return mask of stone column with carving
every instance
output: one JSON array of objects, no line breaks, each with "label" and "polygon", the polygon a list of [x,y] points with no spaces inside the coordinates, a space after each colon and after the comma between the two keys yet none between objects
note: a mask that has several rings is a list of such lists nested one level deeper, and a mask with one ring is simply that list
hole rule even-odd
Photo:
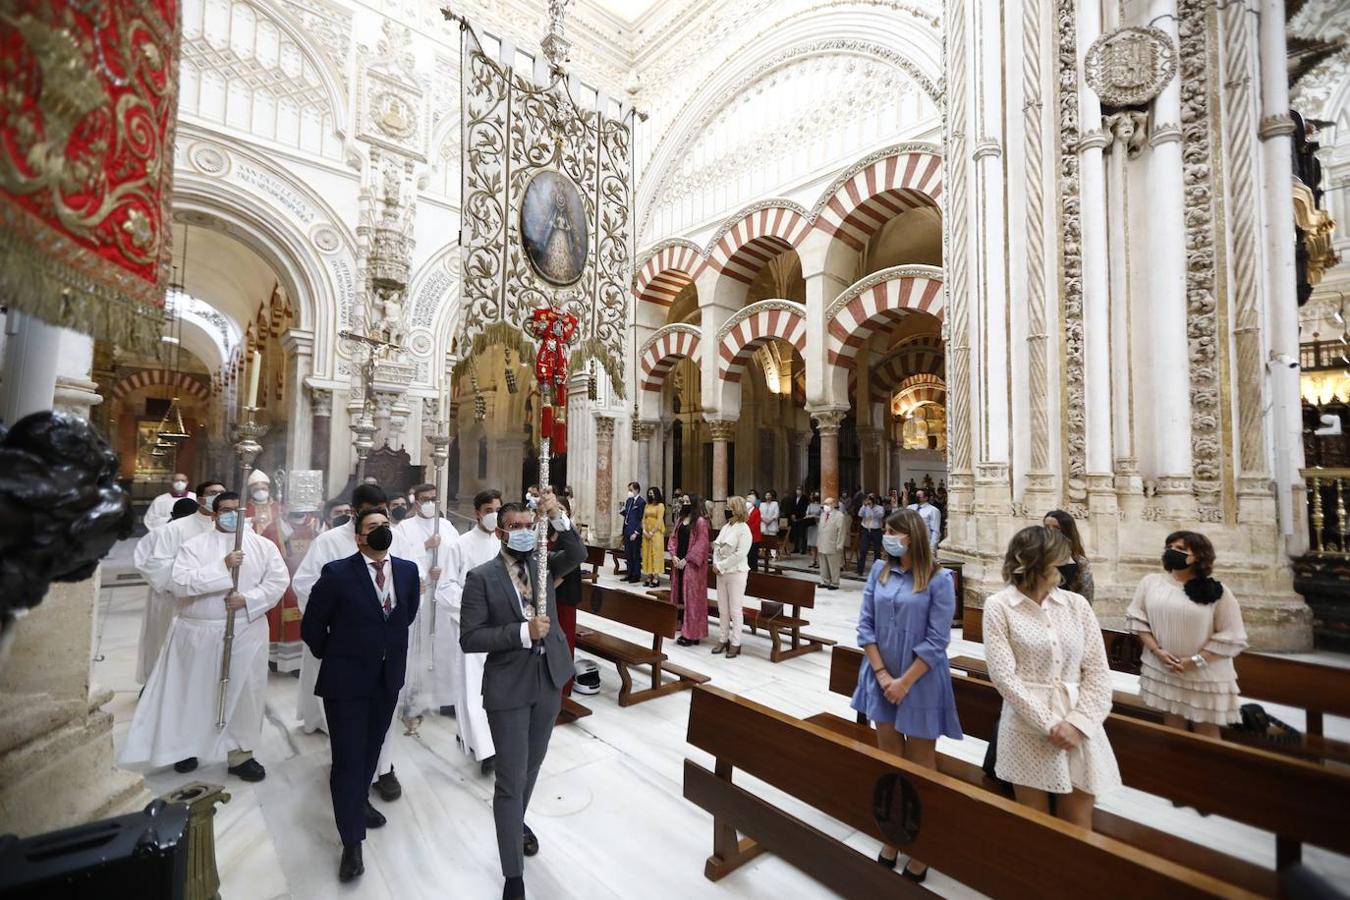
[{"label": "stone column with carving", "polygon": [[728,443],[734,439],[736,430],[736,421],[710,420],[708,424],[713,447],[712,460],[712,498],[714,512],[714,523],[719,524],[716,511],[721,509],[727,498],[729,473],[728,468]]},{"label": "stone column with carving", "polygon": [[[97,571],[91,579],[75,583],[53,583],[42,603],[17,623],[15,640],[0,675],[0,722],[6,723],[0,746],[0,831],[27,836],[131,810],[149,800],[141,775],[116,769],[112,735],[114,715],[102,708],[113,699],[113,691],[93,685],[92,672],[100,576]],[[52,408],[85,418],[101,399],[91,378],[93,343],[87,336],[44,325],[44,337],[50,338],[54,369],[42,369],[47,400],[42,408]],[[34,398],[43,388],[29,370],[20,396]]]},{"label": "stone column with carving", "polygon": [[810,413],[815,422],[820,441],[820,489],[822,500],[832,497],[839,500],[839,468],[838,435],[841,424],[847,413],[846,409],[817,409]]},{"label": "stone column with carving", "polygon": [[596,509],[594,527],[596,537],[602,546],[609,546],[617,536],[613,508],[614,483],[613,476],[613,449],[615,418],[598,414],[595,418],[596,454]]},{"label": "stone column with carving", "polygon": [[311,418],[310,458],[309,463],[311,468],[325,472],[329,470],[332,417],[333,393],[331,389],[307,385],[306,389],[309,394]]},{"label": "stone column with carving", "polygon": [[636,468],[637,472],[636,480],[643,485],[644,492],[660,478],[660,462],[654,438],[660,425],[660,421],[639,421],[635,427],[635,436],[638,442],[637,464]]}]

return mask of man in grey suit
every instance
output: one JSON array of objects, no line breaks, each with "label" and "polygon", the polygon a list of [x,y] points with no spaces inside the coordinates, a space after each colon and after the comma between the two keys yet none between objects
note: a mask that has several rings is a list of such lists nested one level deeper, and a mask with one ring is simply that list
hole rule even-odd
[{"label": "man in grey suit", "polygon": [[460,644],[465,653],[488,653],[483,681],[483,703],[496,749],[494,815],[504,882],[503,900],[524,899],[523,856],[538,853],[538,841],[523,819],[561,704],[561,690],[575,672],[565,635],[550,624],[556,618],[555,581],[577,569],[587,558],[586,548],[551,491],[545,491],[540,508],[558,534],[557,549],[550,554],[546,604],[536,604],[537,581],[535,515],[522,504],[506,504],[499,509],[497,534],[503,545],[500,555],[468,572],[462,595]]}]

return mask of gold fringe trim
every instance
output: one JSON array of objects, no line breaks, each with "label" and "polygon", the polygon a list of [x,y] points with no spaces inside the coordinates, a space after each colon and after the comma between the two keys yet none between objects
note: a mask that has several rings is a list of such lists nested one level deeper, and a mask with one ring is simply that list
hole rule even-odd
[{"label": "gold fringe trim", "polygon": [[0,228],[0,294],[5,304],[54,326],[68,328],[114,344],[127,351],[160,359],[162,350],[163,314],[161,309],[150,306],[27,243],[15,230]]},{"label": "gold fringe trim", "polygon": [[619,399],[627,399],[624,378],[624,370],[622,362],[618,360],[607,346],[599,339],[593,337],[581,343],[569,361],[569,374],[577,374],[592,359],[596,360],[605,371],[616,394]]}]

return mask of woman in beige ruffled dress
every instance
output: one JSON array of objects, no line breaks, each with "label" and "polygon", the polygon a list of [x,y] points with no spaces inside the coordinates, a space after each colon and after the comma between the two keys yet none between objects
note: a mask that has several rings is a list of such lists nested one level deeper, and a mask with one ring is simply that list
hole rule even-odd
[{"label": "woman in beige ruffled dress", "polygon": [[1145,648],[1139,685],[1141,701],[1164,714],[1164,724],[1217,738],[1222,725],[1240,722],[1240,700],[1233,660],[1248,644],[1239,604],[1230,590],[1211,577],[1216,554],[1211,543],[1203,534],[1181,530],[1168,536],[1161,564],[1166,571],[1144,576],[1126,613],[1128,625],[1139,636]]}]

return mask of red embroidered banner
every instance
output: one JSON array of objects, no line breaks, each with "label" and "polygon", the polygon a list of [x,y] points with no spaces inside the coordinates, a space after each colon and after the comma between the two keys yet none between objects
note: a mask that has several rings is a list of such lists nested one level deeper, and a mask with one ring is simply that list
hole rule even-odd
[{"label": "red embroidered banner", "polygon": [[168,272],[173,143],[177,101],[178,0],[7,0],[0,9],[0,270],[0,294],[8,304],[51,323],[82,331],[131,349],[156,352],[161,340],[163,296]]}]

